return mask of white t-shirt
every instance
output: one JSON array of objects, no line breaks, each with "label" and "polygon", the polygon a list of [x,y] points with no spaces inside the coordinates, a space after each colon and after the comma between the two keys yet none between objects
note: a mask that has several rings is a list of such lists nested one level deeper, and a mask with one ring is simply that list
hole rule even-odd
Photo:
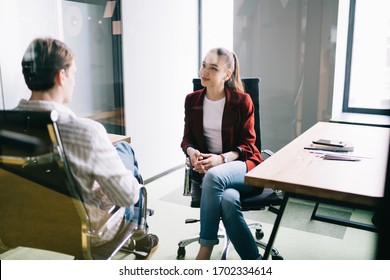
[{"label": "white t-shirt", "polygon": [[210,152],[218,154],[222,153],[222,135],[221,131],[223,114],[225,102],[225,97],[221,99],[216,101],[212,101],[205,97],[203,107],[203,115],[204,135],[207,146]]}]

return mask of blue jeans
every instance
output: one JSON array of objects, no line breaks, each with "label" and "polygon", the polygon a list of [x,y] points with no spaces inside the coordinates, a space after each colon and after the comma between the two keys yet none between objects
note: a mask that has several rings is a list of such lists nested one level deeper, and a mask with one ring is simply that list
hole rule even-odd
[{"label": "blue jeans", "polygon": [[218,232],[220,219],[222,219],[227,235],[230,239],[241,259],[250,259],[254,260],[260,257],[259,251],[252,234],[250,231],[241,211],[240,199],[240,195],[254,195],[262,192],[263,188],[257,188],[244,184],[244,176],[247,171],[245,162],[241,161],[235,161],[219,165],[212,168],[206,172],[203,178],[200,211],[200,244],[206,246],[212,246],[218,244]]},{"label": "blue jeans", "polygon": [[[113,145],[116,149],[119,156],[127,169],[131,171],[137,180],[141,183],[141,177],[138,170],[138,163],[133,149],[129,143],[122,141],[121,141]],[[130,206],[125,208],[125,220],[128,221],[132,220],[134,217],[134,206]]]}]

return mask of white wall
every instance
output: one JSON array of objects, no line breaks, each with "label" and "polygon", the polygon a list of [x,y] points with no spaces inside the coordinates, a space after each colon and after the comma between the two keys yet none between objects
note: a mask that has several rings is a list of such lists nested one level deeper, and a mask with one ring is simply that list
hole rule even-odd
[{"label": "white wall", "polygon": [[123,36],[124,93],[126,128],[126,133],[132,137],[132,143],[139,161],[140,170],[145,180],[184,163],[184,155],[180,148],[183,131],[184,109],[184,97],[192,91],[192,79],[198,75],[197,6],[197,0],[136,0],[128,1],[124,0],[122,4]]}]

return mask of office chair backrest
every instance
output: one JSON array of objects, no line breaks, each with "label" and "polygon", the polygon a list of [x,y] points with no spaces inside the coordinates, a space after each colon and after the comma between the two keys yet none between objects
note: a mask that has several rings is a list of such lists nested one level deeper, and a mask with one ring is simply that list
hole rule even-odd
[{"label": "office chair backrest", "polygon": [[67,163],[56,122],[57,118],[56,112],[14,111],[0,111],[0,247],[13,248],[20,246],[54,251],[74,256],[78,259],[91,259],[88,234],[89,228],[88,218],[79,194],[78,189]]},{"label": "office chair backrest", "polygon": [[[245,92],[249,94],[251,97],[255,110],[255,121],[256,141],[255,145],[259,150],[260,152],[262,149],[261,140],[260,117],[260,78],[254,77],[256,78],[242,78],[242,82],[243,82],[245,88]],[[193,81],[193,90],[195,91],[203,88],[203,87],[199,78],[194,78]]]}]

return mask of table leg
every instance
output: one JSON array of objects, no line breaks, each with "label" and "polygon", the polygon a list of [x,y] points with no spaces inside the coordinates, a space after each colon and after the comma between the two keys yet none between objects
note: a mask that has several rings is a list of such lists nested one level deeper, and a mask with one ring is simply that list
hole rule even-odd
[{"label": "table leg", "polygon": [[281,205],[280,206],[271,234],[263,257],[264,260],[267,260],[269,257],[270,252],[273,246],[280,223],[285,209],[288,201],[289,195],[287,192],[285,192],[283,197],[283,201]]}]

